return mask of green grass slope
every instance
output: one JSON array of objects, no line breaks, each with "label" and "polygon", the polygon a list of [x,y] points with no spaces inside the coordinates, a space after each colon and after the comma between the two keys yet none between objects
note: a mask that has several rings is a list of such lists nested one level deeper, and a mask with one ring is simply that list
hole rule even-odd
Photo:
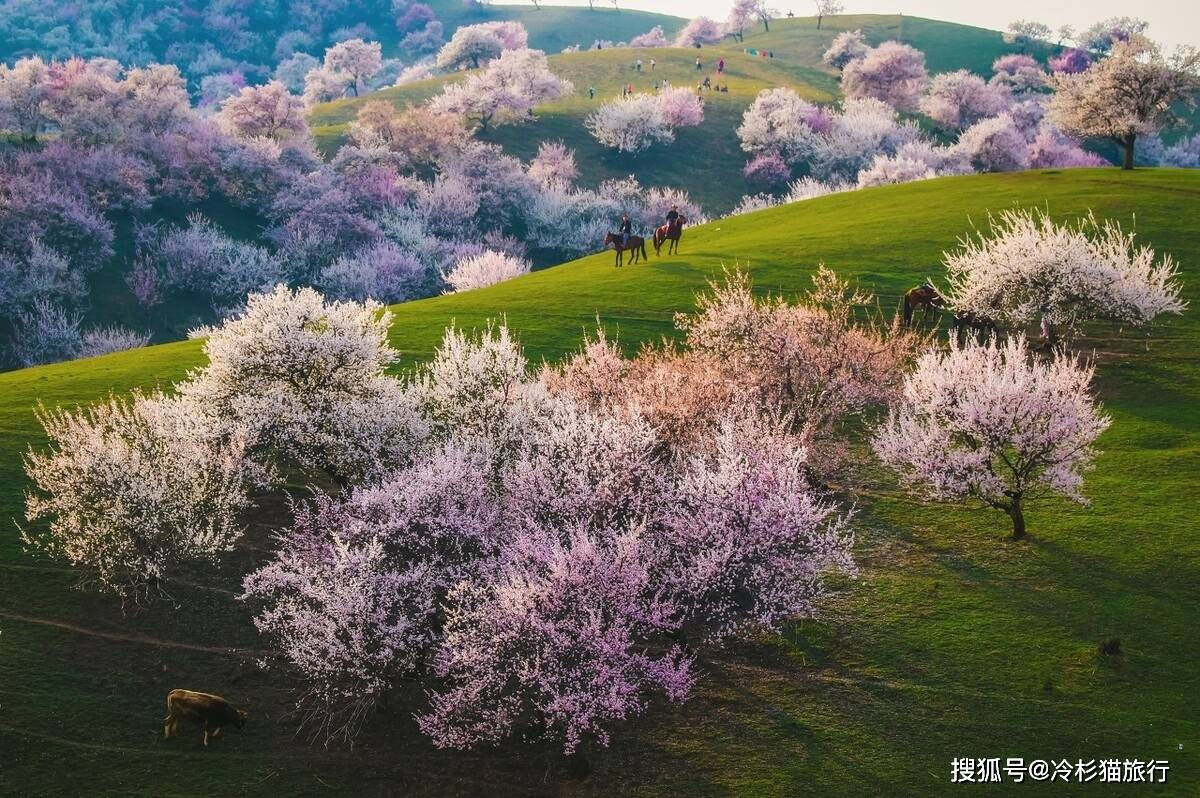
[{"label": "green grass slope", "polygon": [[[575,83],[576,96],[537,108],[537,119],[532,125],[501,127],[480,137],[525,160],[535,155],[540,141],[559,139],[575,149],[583,184],[594,185],[605,179],[635,174],[647,186],[671,185],[687,189],[711,214],[729,211],[743,195],[755,191],[740,174],[746,159],[735,134],[743,112],[760,90],[788,85],[813,102],[830,103],[839,95],[838,76],[821,63],[821,57],[838,31],[862,28],[871,43],[898,38],[926,52],[930,72],[968,68],[988,75],[994,58],[1019,49],[1003,42],[1000,32],[907,16],[853,15],[825,19],[819,31],[814,17],[773,20],[769,34],[756,26],[740,44],[730,39],[715,47],[691,48],[615,49],[551,55],[551,69]],[[667,80],[677,86],[694,87],[708,74],[716,81],[715,66],[722,57],[728,66],[720,82],[729,84],[729,93],[706,93],[706,120],[698,127],[679,130],[675,144],[631,156],[602,148],[585,129],[582,121],[595,106],[618,95],[625,84],[632,83],[636,91],[652,91],[655,81]],[[316,106],[309,118],[321,149],[330,154],[345,140],[346,128],[364,102],[387,99],[398,107],[423,102],[440,91],[445,82],[462,79],[456,74]],[[748,49],[772,51],[776,57],[768,59],[743,52]],[[633,69],[636,58],[643,59],[646,68],[639,75]],[[596,100],[587,100],[588,86],[597,88]],[[703,72],[693,68],[697,54],[703,59]],[[652,57],[659,63],[653,73],[647,68]],[[1044,57],[1047,50],[1036,47],[1034,54]]]},{"label": "green grass slope", "polygon": [[[400,695],[371,723],[354,751],[311,748],[292,737],[286,677],[261,673],[253,663],[259,643],[233,591],[270,545],[258,526],[219,570],[200,569],[169,586],[176,599],[124,617],[113,602],[71,589],[73,573],[25,554],[11,525],[0,542],[0,792],[7,794],[231,795],[248,794],[680,796],[913,795],[958,794],[949,777],[952,756],[985,756],[1083,760],[1111,757],[1170,760],[1170,782],[1135,794],[1195,796],[1200,782],[1200,640],[1193,621],[1200,588],[1200,354],[1200,229],[1185,222],[1200,213],[1200,173],[1173,170],[1078,170],[947,178],[828,197],[688,230],[681,255],[618,270],[603,253],[486,289],[397,306],[393,337],[408,365],[428,357],[449,322],[471,327],[505,314],[535,361],[568,353],[598,316],[629,348],[669,332],[672,313],[692,307],[695,293],[725,265],[747,265],[761,291],[800,292],[820,261],[879,293],[886,307],[924,275],[938,275],[940,253],[988,213],[1016,205],[1041,207],[1060,219],[1088,212],[1135,224],[1141,240],[1177,257],[1192,310],[1159,331],[1151,344],[1107,329],[1085,344],[1099,348],[1098,392],[1115,420],[1086,488],[1092,507],[1055,503],[1031,512],[1029,542],[1007,543],[1003,516],[911,502],[884,482],[859,501],[857,557],[863,573],[820,618],[704,658],[698,697],[682,707],[657,707],[643,718],[618,726],[611,749],[592,752],[593,774],[585,782],[567,782],[543,749],[512,747],[469,754],[439,752],[421,737],[412,718],[421,696]],[[0,374],[0,519],[22,514],[20,452],[41,440],[31,411],[36,401],[70,404],[173,380],[202,359],[196,342],[182,342],[112,356]],[[252,723],[244,734],[222,735],[205,751],[194,734],[167,743],[159,739],[163,694],[176,687],[216,691],[250,707]],[[1100,658],[1097,642],[1119,637],[1123,655]],[[1072,789],[1025,783],[1023,795]]]}]

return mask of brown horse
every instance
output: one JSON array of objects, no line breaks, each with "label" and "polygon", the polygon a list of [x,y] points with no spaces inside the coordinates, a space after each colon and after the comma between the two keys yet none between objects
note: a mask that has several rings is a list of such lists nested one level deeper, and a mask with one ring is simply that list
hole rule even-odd
[{"label": "brown horse", "polygon": [[998,327],[993,320],[980,316],[970,311],[955,312],[951,327],[951,334],[960,346],[964,344],[968,335],[977,342],[998,332]]},{"label": "brown horse", "polygon": [[677,253],[682,234],[683,226],[687,221],[685,217],[681,216],[673,223],[664,224],[656,228],[653,237],[653,244],[657,255],[661,255],[661,247],[664,242],[668,242],[668,255]]},{"label": "brown horse", "polygon": [[620,267],[624,264],[624,253],[627,249],[632,252],[631,265],[637,264],[641,259],[648,259],[644,238],[636,235],[630,235],[627,244],[623,242],[622,234],[609,232],[604,239],[604,248],[611,244],[614,246],[616,253],[615,266]]},{"label": "brown horse", "polygon": [[927,281],[925,283],[909,290],[903,295],[903,322],[905,326],[911,325],[915,309],[923,306],[922,324],[927,320],[931,309],[937,309],[945,306],[945,301],[931,283]]}]

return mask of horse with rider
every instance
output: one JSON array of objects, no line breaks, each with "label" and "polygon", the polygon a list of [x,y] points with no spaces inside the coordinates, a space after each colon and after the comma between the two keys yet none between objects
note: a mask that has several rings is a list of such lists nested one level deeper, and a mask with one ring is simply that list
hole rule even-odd
[{"label": "horse with rider", "polygon": [[[633,234],[633,223],[628,213],[623,213],[617,232],[609,232],[604,239],[604,247],[613,246],[615,251],[615,265],[619,267],[624,265],[624,254],[627,250],[632,253],[631,265],[648,258],[644,237]],[[652,239],[656,254],[661,256],[661,248],[664,242],[668,242],[668,254],[677,254],[682,231],[687,220],[679,211],[677,204],[673,204],[665,217],[664,223],[655,228]]]}]

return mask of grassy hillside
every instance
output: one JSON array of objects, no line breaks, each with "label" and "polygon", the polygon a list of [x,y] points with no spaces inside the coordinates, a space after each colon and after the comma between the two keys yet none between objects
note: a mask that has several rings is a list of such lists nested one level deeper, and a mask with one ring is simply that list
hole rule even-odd
[{"label": "grassy hillside", "polygon": [[[203,568],[170,586],[178,600],[126,617],[108,600],[71,590],[72,573],[24,554],[11,527],[0,543],[0,792],[11,794],[248,794],[680,796],[913,795],[959,794],[948,782],[952,756],[1169,759],[1171,780],[1162,788],[1137,785],[1136,794],[1195,796],[1200,780],[1200,640],[1193,621],[1200,588],[1200,414],[1200,229],[1182,221],[1200,214],[1200,174],[1171,170],[1078,170],[948,178],[828,197],[688,230],[681,255],[617,271],[602,253],[481,291],[400,305],[392,336],[410,364],[428,356],[449,321],[472,327],[504,313],[534,358],[562,356],[598,316],[629,347],[669,331],[671,313],[691,307],[696,291],[724,265],[746,264],[762,290],[801,291],[820,261],[878,291],[886,307],[924,275],[937,275],[940,252],[989,212],[1016,205],[1043,207],[1060,219],[1088,211],[1136,224],[1140,238],[1179,259],[1191,312],[1160,330],[1151,344],[1106,328],[1084,344],[1100,349],[1098,390],[1115,423],[1099,442],[1104,452],[1087,484],[1090,509],[1056,502],[1030,512],[1030,541],[1008,544],[1002,515],[911,503],[885,481],[859,500],[857,557],[863,573],[818,621],[795,624],[784,634],[737,645],[699,663],[704,675],[697,699],[681,707],[662,707],[618,729],[611,749],[592,753],[594,772],[586,782],[567,782],[541,750],[512,747],[470,755],[439,752],[420,736],[412,718],[421,697],[400,695],[369,727],[354,751],[313,749],[292,738],[286,678],[260,673],[252,663],[259,644],[244,607],[231,597],[244,573],[265,557],[266,535],[257,526],[217,573]],[[0,518],[20,516],[23,482],[18,455],[40,439],[30,411],[35,402],[72,403],[174,379],[201,360],[195,341],[0,375]],[[163,694],[180,686],[219,692],[250,707],[252,722],[245,734],[222,735],[205,751],[195,736],[160,741]],[[1100,658],[1097,642],[1119,637],[1123,655]],[[1059,794],[1057,789],[1025,783],[1021,794]]]},{"label": "grassy hillside", "polygon": [[[552,69],[576,84],[576,96],[539,108],[535,124],[500,128],[480,138],[502,145],[508,152],[526,159],[535,154],[540,141],[561,139],[576,150],[583,183],[593,185],[604,179],[635,174],[646,186],[673,185],[686,188],[711,214],[729,211],[744,194],[754,191],[740,174],[745,162],[735,132],[743,112],[761,89],[789,85],[811,101],[830,103],[839,95],[837,74],[821,64],[821,57],[838,31],[862,28],[871,43],[897,38],[925,51],[931,72],[968,68],[987,74],[995,57],[1019,49],[1004,43],[998,32],[944,22],[899,16],[853,15],[826,19],[818,31],[814,17],[773,20],[769,34],[757,27],[740,43],[729,40],[716,47],[690,48],[619,49],[552,55]],[[679,130],[676,142],[635,156],[608,151],[595,142],[583,126],[584,117],[597,105],[617,95],[627,82],[638,91],[652,91],[656,80],[668,80],[675,86],[695,86],[708,74],[716,81],[715,66],[722,57],[728,64],[721,82],[729,84],[729,93],[706,93],[706,119],[699,127]],[[364,102],[385,99],[401,107],[422,102],[439,92],[444,82],[462,78],[452,75],[318,106],[309,118],[320,147],[331,154],[344,139],[347,126]],[[768,59],[744,53],[748,49],[771,50],[775,57]],[[647,66],[640,75],[633,70],[637,57]],[[586,98],[589,85],[598,91],[594,102]],[[705,69],[696,71],[693,61],[699,54]],[[652,57],[659,63],[653,73],[647,68]]]},{"label": "grassy hillside", "polygon": [[434,1],[430,4],[444,25],[448,38],[455,28],[462,25],[494,20],[508,20],[520,22],[528,30],[530,46],[549,52],[559,52],[567,47],[577,45],[588,47],[596,40],[626,41],[660,24],[668,37],[673,36],[687,21],[679,17],[636,10],[571,6],[544,6],[495,4],[469,6],[459,0]]}]

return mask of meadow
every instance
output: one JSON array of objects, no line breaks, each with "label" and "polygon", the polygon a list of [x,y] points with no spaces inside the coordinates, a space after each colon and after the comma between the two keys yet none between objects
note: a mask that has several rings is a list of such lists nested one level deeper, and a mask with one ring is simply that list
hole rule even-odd
[{"label": "meadow", "polygon": [[[726,267],[747,268],[760,292],[798,293],[821,262],[876,293],[889,314],[903,290],[941,272],[940,253],[998,209],[1039,207],[1058,220],[1093,212],[1135,228],[1141,241],[1177,258],[1190,310],[1146,338],[1116,329],[1093,327],[1079,347],[1097,352],[1099,397],[1114,420],[1086,489],[1090,508],[1055,501],[1030,511],[1028,541],[1009,543],[1003,515],[913,502],[870,468],[842,491],[856,495],[860,579],[844,583],[819,620],[793,624],[782,634],[733,645],[699,662],[703,675],[696,699],[618,726],[611,748],[588,750],[594,771],[584,782],[570,779],[550,749],[509,746],[467,754],[438,751],[418,732],[412,716],[421,696],[400,691],[350,750],[314,748],[293,737],[289,680],[257,669],[260,644],[237,594],[242,576],[268,555],[268,527],[281,508],[261,506],[238,550],[217,569],[198,568],[166,586],[176,599],[124,614],[115,601],[72,589],[77,574],[25,554],[13,525],[0,542],[0,790],[10,794],[181,794],[640,795],[931,795],[958,792],[949,782],[951,757],[1169,760],[1172,769],[1166,785],[1104,786],[1112,794],[1194,795],[1200,779],[1200,643],[1192,618],[1200,588],[1200,510],[1194,487],[1200,472],[1200,328],[1194,312],[1200,293],[1200,229],[1185,222],[1200,213],[1200,176],[1180,170],[1091,169],[950,177],[829,196],[688,229],[679,255],[615,270],[611,253],[601,253],[473,292],[398,305],[391,336],[407,367],[430,357],[447,323],[472,328],[505,317],[535,362],[568,354],[597,320],[630,351],[671,331],[671,318]],[[22,451],[43,442],[32,411],[37,402],[70,405],[141,387],[168,384],[202,361],[198,341],[183,342],[0,374],[0,519],[22,518]],[[174,686],[216,691],[251,710],[251,724],[202,748],[197,735],[161,741],[162,697]],[[1082,786],[1022,784],[1030,794],[1086,791]],[[1102,656],[1099,643],[1116,638],[1122,653]]]}]

